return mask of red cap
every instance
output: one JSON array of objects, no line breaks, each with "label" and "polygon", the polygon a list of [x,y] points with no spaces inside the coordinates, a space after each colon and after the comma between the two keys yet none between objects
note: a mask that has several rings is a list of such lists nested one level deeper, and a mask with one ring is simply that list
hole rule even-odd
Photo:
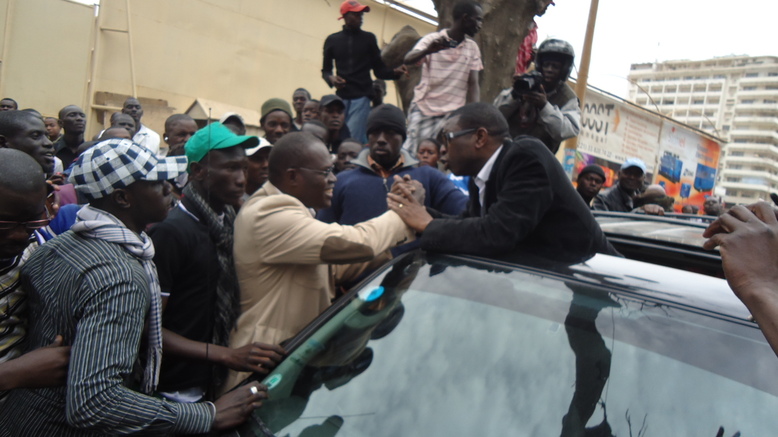
[{"label": "red cap", "polygon": [[370,12],[370,7],[365,5],[360,4],[357,0],[346,0],[341,4],[340,9],[341,17],[349,12]]}]

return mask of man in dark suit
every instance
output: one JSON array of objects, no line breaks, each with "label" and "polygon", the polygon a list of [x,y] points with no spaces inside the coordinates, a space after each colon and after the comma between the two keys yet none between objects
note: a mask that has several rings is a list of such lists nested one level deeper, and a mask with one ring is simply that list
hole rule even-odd
[{"label": "man in dark suit", "polygon": [[508,140],[508,123],[495,107],[482,103],[471,103],[455,111],[444,126],[443,133],[447,147],[449,167],[454,174],[471,176],[470,199],[466,212],[458,217],[447,216],[421,206],[411,193],[410,185],[401,186],[388,196],[388,205],[412,228],[421,233],[421,248],[430,251],[464,253],[506,260],[537,263],[558,262],[568,264],[584,261],[598,252],[618,254],[608,242],[587,206],[575,190],[561,166],[545,145],[534,137],[520,137],[515,141]]}]

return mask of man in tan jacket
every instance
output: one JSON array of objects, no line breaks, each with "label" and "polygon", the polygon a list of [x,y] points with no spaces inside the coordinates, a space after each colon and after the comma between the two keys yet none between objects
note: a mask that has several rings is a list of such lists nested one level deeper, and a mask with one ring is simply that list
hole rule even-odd
[{"label": "man in tan jacket", "polygon": [[[299,132],[285,135],[274,146],[269,159],[269,180],[247,200],[240,210],[235,223],[234,255],[241,294],[241,314],[230,342],[231,348],[255,342],[276,344],[293,336],[332,303],[336,284],[353,279],[367,268],[390,259],[388,248],[413,240],[414,234],[393,211],[389,211],[371,220],[352,226],[324,223],[315,219],[313,210],[329,207],[335,182],[331,158],[325,145],[311,134]],[[229,390],[249,374],[231,371],[224,388]]]}]

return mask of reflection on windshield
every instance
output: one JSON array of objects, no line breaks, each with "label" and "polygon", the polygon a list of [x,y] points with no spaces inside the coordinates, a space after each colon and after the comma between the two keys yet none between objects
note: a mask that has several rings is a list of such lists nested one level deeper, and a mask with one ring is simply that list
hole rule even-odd
[{"label": "reflection on windshield", "polygon": [[[565,320],[565,329],[570,346],[575,355],[575,390],[567,414],[563,417],[562,437],[584,436],[589,437],[610,437],[612,433],[605,409],[605,402],[602,398],[603,389],[610,375],[611,359],[611,352],[606,346],[602,336],[598,331],[595,321],[601,310],[608,307],[620,307],[618,303],[602,293],[595,299],[589,298],[589,302],[597,302],[593,305],[582,305],[581,300],[592,294],[591,288],[568,282],[569,289],[578,292],[573,295],[568,314]],[[603,409],[603,418],[600,423],[590,428],[586,426],[599,403]]]},{"label": "reflection on windshield", "polygon": [[[774,355],[755,329],[727,323],[608,291],[600,285],[572,280],[565,282],[537,274],[475,264],[457,257],[417,258],[409,256],[399,259],[388,272],[368,284],[307,338],[264,381],[270,388],[270,398],[238,435],[293,437],[336,436],[539,435],[583,436],[716,435],[719,429],[751,435],[764,435],[766,430],[778,428],[778,420],[770,411],[778,407],[778,398],[764,388],[760,380],[778,379]],[[722,359],[722,350],[730,350],[748,360]]]}]

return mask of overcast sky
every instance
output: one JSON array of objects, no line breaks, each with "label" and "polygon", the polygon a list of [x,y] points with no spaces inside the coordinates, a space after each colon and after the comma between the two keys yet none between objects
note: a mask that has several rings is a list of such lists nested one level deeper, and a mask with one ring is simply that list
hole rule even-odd
[{"label": "overcast sky", "polygon": [[[778,56],[778,2],[763,0],[737,2],[718,0],[600,0],[593,44],[589,83],[623,97],[627,96],[628,84],[626,78],[629,73],[630,64],[648,62],[682,59],[698,60],[729,55]],[[556,6],[550,6],[545,16],[538,18],[539,42],[549,37],[567,40],[575,47],[577,56],[582,50],[590,4],[588,0],[555,0]],[[408,3],[435,14],[431,0],[403,0]]]}]

